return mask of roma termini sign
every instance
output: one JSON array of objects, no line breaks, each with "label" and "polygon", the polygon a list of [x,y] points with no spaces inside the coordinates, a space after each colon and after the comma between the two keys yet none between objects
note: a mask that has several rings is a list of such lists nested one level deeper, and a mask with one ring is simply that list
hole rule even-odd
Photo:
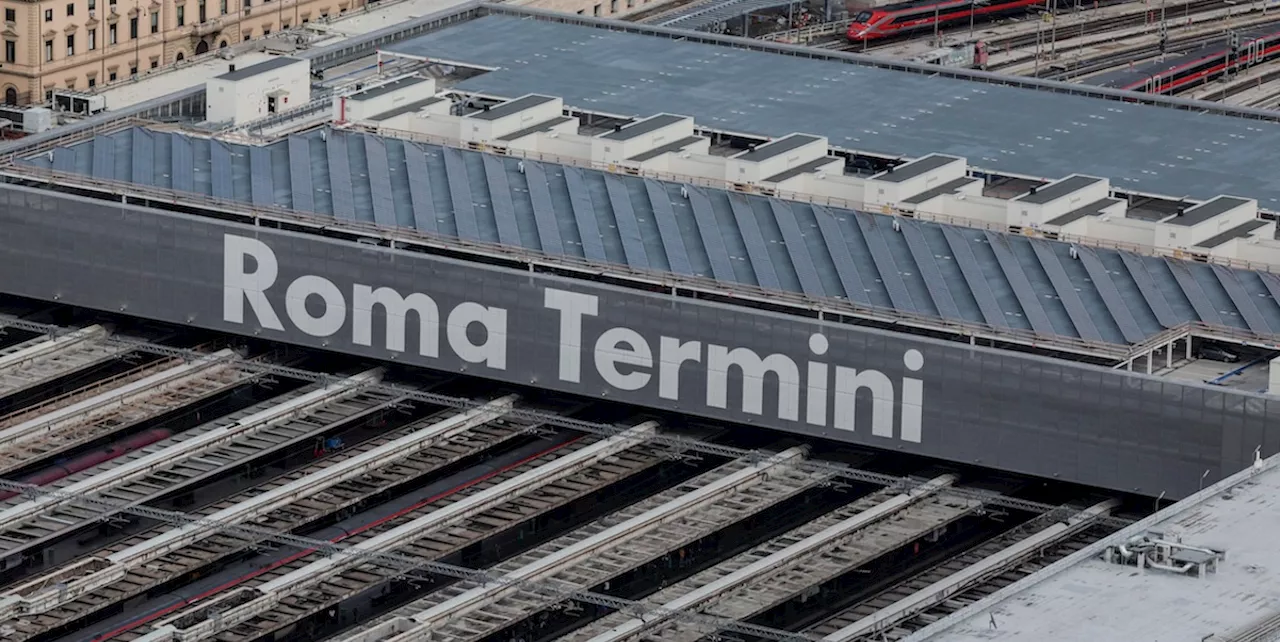
[{"label": "roma termini sign", "polygon": [[838,324],[414,252],[237,224],[198,216],[164,213],[11,186],[0,186],[0,292],[313,347],[716,419],[1132,492],[1179,497],[1205,484],[1244,468],[1260,445],[1265,456],[1280,447],[1280,400],[1071,363]]}]

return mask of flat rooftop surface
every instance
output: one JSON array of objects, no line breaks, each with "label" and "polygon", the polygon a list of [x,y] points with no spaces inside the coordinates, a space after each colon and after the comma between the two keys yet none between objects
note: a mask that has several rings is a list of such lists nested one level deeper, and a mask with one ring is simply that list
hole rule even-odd
[{"label": "flat rooftop surface", "polygon": [[[1070,564],[1052,576],[1019,590],[1015,583],[993,607],[965,612],[953,622],[948,619],[907,639],[916,642],[1163,642],[1241,639],[1234,637],[1266,617],[1280,615],[1280,583],[1275,581],[1275,569],[1280,568],[1280,549],[1275,542],[1280,526],[1280,471],[1273,466],[1227,492],[1215,493],[1208,500],[1187,504],[1149,530],[1164,531],[1169,539],[1176,530],[1186,545],[1227,549],[1227,556],[1216,573],[1201,579],[1156,571],[1139,572],[1136,567],[1107,563],[1095,556]],[[1107,540],[1117,542],[1129,534],[1122,533]]]},{"label": "flat rooftop surface", "polygon": [[766,136],[784,136],[800,130],[829,137],[832,146],[893,156],[918,157],[937,152],[965,157],[973,167],[1055,180],[1078,172],[1109,178],[1116,188],[1173,197],[1207,199],[1226,193],[1258,199],[1263,209],[1280,209],[1280,124],[901,72],[832,61],[821,61],[528,18],[492,15],[389,46],[386,50],[500,69],[459,83],[459,89],[508,98],[534,93],[562,96],[570,107],[616,115],[645,117],[666,111],[689,115],[706,128]]},{"label": "flat rooftop surface", "polygon": [[411,142],[368,134],[313,130],[259,148],[137,127],[66,146],[23,162],[63,172],[353,220],[406,227],[454,238],[518,246],[544,253],[844,300],[864,307],[983,324],[996,328],[1121,344],[1134,343],[1191,320],[1242,329],[1269,336],[1280,334],[1280,276],[1082,246],[1076,261],[1065,243],[900,218],[897,232],[890,217],[689,185],[686,199],[681,184]]},{"label": "flat rooftop surface", "polygon": [[[137,80],[123,80],[101,89],[98,93],[106,97],[108,110],[119,109],[161,97],[196,86],[201,86],[210,79],[226,73],[231,63],[241,69],[279,56],[254,49],[273,42],[283,44],[295,35],[293,31],[276,33],[268,38],[257,38],[249,42],[236,43],[230,48],[237,53],[231,61],[218,56],[216,50],[183,63],[154,70],[144,70]],[[311,43],[313,47],[326,46],[385,27],[464,4],[466,0],[404,0],[390,4],[385,0],[374,7],[350,13],[331,20],[328,24],[310,23],[307,28],[325,32],[326,36]]]}]

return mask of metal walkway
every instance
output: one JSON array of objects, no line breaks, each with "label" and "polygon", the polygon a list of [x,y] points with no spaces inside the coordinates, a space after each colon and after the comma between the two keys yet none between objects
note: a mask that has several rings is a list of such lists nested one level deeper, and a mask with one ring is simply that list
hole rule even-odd
[{"label": "metal walkway", "polygon": [[[312,385],[253,408],[256,412],[242,412],[205,424],[52,484],[67,493],[83,487],[87,493],[134,505],[146,502],[158,496],[201,483],[220,470],[250,461],[311,437],[329,427],[391,403],[396,398],[392,393],[365,387],[377,381],[378,371],[371,371],[326,387]],[[8,508],[26,519],[0,525],[0,556],[32,551],[103,517],[100,511],[46,497]],[[184,448],[185,457],[170,458],[159,454],[172,448],[171,454]]]},{"label": "metal walkway", "polygon": [[[394,552],[427,561],[438,559],[655,465],[663,458],[664,448],[644,445],[655,433],[656,424],[649,421],[610,439],[585,438],[430,502],[342,540],[357,550],[371,552]],[[330,557],[316,552],[252,578],[244,587],[192,612],[182,613],[154,625],[141,627],[117,638],[127,642],[145,634],[145,640],[200,640],[216,635],[222,641],[252,640],[405,573],[402,569],[382,566],[354,556]]]},{"label": "metal walkway", "polygon": [[[0,475],[115,432],[125,427],[166,413],[242,383],[252,376],[249,372],[236,368],[237,355],[228,349],[191,362],[170,361],[146,370],[152,374],[137,377],[123,385],[103,390],[98,384],[90,388],[98,394],[72,393],[72,396],[88,396],[49,412],[46,404],[26,409],[0,423]],[[0,519],[0,524],[9,525],[8,520]],[[51,404],[58,405],[56,398]]]},{"label": "metal walkway", "polygon": [[[535,549],[497,565],[493,570],[511,581],[544,580],[575,590],[584,590],[610,580],[787,499],[829,478],[788,467],[804,458],[805,449],[795,448],[758,463],[738,459],[678,486],[637,503]],[[554,599],[515,586],[462,582],[448,587],[402,609],[386,623],[371,628],[372,639],[392,639],[396,642],[426,641],[440,635],[452,642],[471,642],[488,636],[554,605]],[[384,637],[377,632],[404,630],[406,615],[411,629],[400,635]],[[348,640],[367,639],[367,635],[358,634]]]},{"label": "metal walkway", "polygon": [[[495,422],[511,408],[515,398],[505,397],[476,410],[459,413],[447,411],[353,447],[332,453],[316,462],[200,510],[196,514],[222,524],[252,521],[255,525],[287,533],[314,520],[351,506],[374,494],[488,448],[531,428],[527,423]],[[28,616],[14,624],[16,639],[24,639],[141,593],[164,582],[213,563],[257,543],[223,533],[211,533],[208,526],[190,525],[177,528],[159,528],[116,544],[79,563],[29,582],[12,592],[24,598],[19,610]]]},{"label": "metal walkway", "polygon": [[692,622],[670,620],[669,613],[694,611],[735,620],[745,620],[782,603],[809,589],[858,567],[977,509],[980,502],[938,492],[955,481],[952,476],[942,476],[915,490],[886,498],[878,492],[721,564],[667,588],[650,597],[646,602],[660,606],[660,611],[644,619],[632,618],[592,637],[589,642],[619,642],[641,638],[654,642],[694,642],[716,631]]},{"label": "metal walkway", "polygon": [[0,398],[40,385],[45,382],[125,353],[128,349],[102,341],[110,335],[105,328],[96,325],[69,333],[55,339],[44,339],[32,345],[22,344],[21,350],[9,351],[0,356]]}]

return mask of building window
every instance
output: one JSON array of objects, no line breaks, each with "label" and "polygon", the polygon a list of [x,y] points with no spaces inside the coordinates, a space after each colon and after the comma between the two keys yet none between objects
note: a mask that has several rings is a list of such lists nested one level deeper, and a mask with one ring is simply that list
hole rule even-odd
[{"label": "building window", "polygon": [[44,13],[44,22],[51,22],[53,19],[53,9],[46,9]]},{"label": "building window", "polygon": [[46,89],[45,94],[45,101],[47,102],[51,102],[52,100],[53,94],[53,90],[51,89]]},{"label": "building window", "polygon": [[97,48],[96,35],[96,29],[89,29],[87,33],[87,46],[89,50],[94,50]]},{"label": "building window", "polygon": [[185,56],[183,52],[177,52],[175,60],[178,62],[182,62],[185,58]]},{"label": "building window", "polygon": [[118,76],[117,77],[117,72],[113,71],[111,71],[108,75],[108,81],[110,82],[114,82],[117,80]]},{"label": "building window", "polygon": [[634,7],[634,0],[627,0],[627,8],[630,9]]},{"label": "building window", "polygon": [[16,10],[12,8],[5,8],[5,20],[8,22],[16,22]]},{"label": "building window", "polygon": [[244,29],[242,33],[243,35],[243,40],[246,41],[250,40],[252,37],[252,29]]},{"label": "building window", "polygon": [[130,75],[132,76],[136,76],[138,72],[138,68],[137,68],[136,64],[130,66]]},{"label": "building window", "polygon": [[117,25],[111,23],[108,28],[108,45],[114,45],[118,43]]},{"label": "building window", "polygon": [[600,4],[596,4],[593,8],[593,16],[598,17],[601,15],[601,6]]},{"label": "building window", "polygon": [[92,88],[96,86],[96,78],[94,77],[91,77],[87,78],[87,83],[89,88]]},{"label": "building window", "polygon": [[158,67],[159,61],[153,58],[150,62],[150,68],[153,69],[157,69]]},{"label": "building window", "polygon": [[67,56],[71,56],[75,55],[75,38],[74,34],[68,34],[66,38]]},{"label": "building window", "polygon": [[610,14],[618,12],[618,0],[611,0],[610,9]]},{"label": "building window", "polygon": [[228,12],[228,5],[227,0],[220,0],[220,15],[226,15]]},{"label": "building window", "polygon": [[66,5],[66,15],[70,17],[75,15],[75,6],[72,2]]},{"label": "building window", "polygon": [[160,15],[159,11],[153,11],[150,16],[150,32],[154,34],[159,32],[160,25],[159,23],[160,19]]},{"label": "building window", "polygon": [[281,28],[282,30],[286,30],[290,28],[291,26],[290,22],[285,21],[283,22],[282,23]]},{"label": "building window", "polygon": [[185,6],[177,6],[177,26],[181,27],[185,25]]},{"label": "building window", "polygon": [[207,19],[206,4],[204,0],[200,0],[198,4],[198,23],[204,23]]},{"label": "building window", "polygon": [[270,26],[266,26],[264,27],[263,28],[263,38],[267,37],[271,34],[271,30]]},{"label": "building window", "polygon": [[130,38],[133,39],[138,39],[138,19],[139,18],[135,17],[130,18],[129,26]]},{"label": "building window", "polygon": [[88,0],[88,8],[91,12],[92,11],[96,10],[96,0]]},{"label": "building window", "polygon": [[10,40],[5,40],[5,62],[16,62],[16,41]]},{"label": "building window", "polygon": [[45,61],[52,61],[54,56],[53,41],[51,40],[46,40],[44,44],[45,44]]},{"label": "building window", "polygon": [[117,0],[109,0],[109,5],[112,6],[116,6],[117,4]]}]

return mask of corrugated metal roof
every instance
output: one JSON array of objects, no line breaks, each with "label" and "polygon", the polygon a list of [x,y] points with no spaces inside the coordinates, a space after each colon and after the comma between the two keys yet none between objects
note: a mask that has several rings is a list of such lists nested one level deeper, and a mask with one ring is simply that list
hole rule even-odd
[{"label": "corrugated metal roof", "polygon": [[[1101,249],[1087,249],[1078,261],[1067,244],[774,199],[534,161],[503,157],[336,130],[302,133],[260,149],[134,127],[23,161],[100,178],[213,195],[220,192],[251,205],[271,194],[278,205],[325,215],[401,226],[546,252],[842,299],[924,315],[1122,344],[1135,343],[1183,322],[1201,321],[1267,334],[1280,327],[1280,307],[1274,296],[1280,285],[1271,275]],[[271,158],[274,172],[253,171],[262,158]]]},{"label": "corrugated metal roof", "polygon": [[490,15],[385,47],[389,51],[450,60],[496,69],[461,82],[454,88],[508,99],[534,92],[562,97],[567,105],[586,111],[637,117],[666,112],[692,116],[700,127],[776,138],[800,131],[827,136],[833,146],[896,157],[916,158],[939,152],[964,157],[974,167],[1016,175],[1056,179],[1080,172],[1108,178],[1117,189],[1206,200],[1224,194],[1257,199],[1264,210],[1280,211],[1280,123],[1136,104],[822,60],[542,20]]}]

